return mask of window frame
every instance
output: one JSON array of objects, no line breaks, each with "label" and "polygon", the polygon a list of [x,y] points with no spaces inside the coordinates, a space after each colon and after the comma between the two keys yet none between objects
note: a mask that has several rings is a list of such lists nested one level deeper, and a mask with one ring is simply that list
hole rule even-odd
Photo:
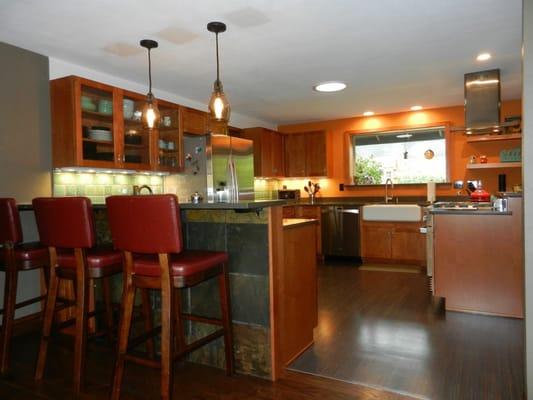
[{"label": "window frame", "polygon": [[[361,135],[382,134],[399,132],[413,130],[443,129],[444,133],[445,146],[446,150],[446,182],[440,182],[437,184],[449,184],[451,181],[452,154],[450,122],[437,122],[429,124],[417,125],[396,126],[392,127],[385,127],[381,129],[361,130],[349,130],[345,132],[345,153],[348,157],[348,161],[345,173],[349,185],[361,187],[365,186],[376,187],[384,186],[384,184],[359,184],[355,181],[353,172],[355,165],[355,153],[353,145],[353,136]],[[422,185],[425,183],[400,183],[397,185]]]}]

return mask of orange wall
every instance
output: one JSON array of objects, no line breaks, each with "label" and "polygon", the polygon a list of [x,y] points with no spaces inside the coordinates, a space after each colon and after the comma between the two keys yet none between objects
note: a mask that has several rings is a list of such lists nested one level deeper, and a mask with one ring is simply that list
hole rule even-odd
[{"label": "orange wall", "polygon": [[[345,144],[345,132],[352,131],[376,131],[406,127],[416,127],[422,125],[438,125],[444,123],[449,123],[451,127],[464,126],[464,106],[459,106],[430,109],[414,112],[407,112],[379,115],[371,117],[361,117],[288,125],[279,125],[278,130],[284,133],[293,133],[317,130],[325,130],[327,134],[327,153],[328,179],[321,180],[323,188],[321,192],[322,197],[339,196],[383,196],[383,186],[347,188],[343,192],[339,191],[339,183],[348,183],[347,172],[348,154]],[[450,154],[450,168],[451,180],[482,180],[484,188],[493,194],[498,188],[498,174],[503,173],[507,174],[507,190],[511,190],[512,186],[521,183],[521,173],[518,168],[510,169],[466,170],[466,165],[470,155],[488,155],[488,162],[499,162],[499,150],[520,147],[520,141],[512,141],[481,143],[466,143],[466,135],[459,133],[451,133]],[[397,185],[394,190],[394,196],[426,196],[426,185]],[[502,118],[512,115],[521,115],[521,100],[516,100],[502,102]],[[307,180],[296,180],[288,179],[281,182],[289,188],[297,188],[304,189],[302,183]],[[457,190],[452,189],[450,185],[437,187],[437,195],[455,195]]]}]

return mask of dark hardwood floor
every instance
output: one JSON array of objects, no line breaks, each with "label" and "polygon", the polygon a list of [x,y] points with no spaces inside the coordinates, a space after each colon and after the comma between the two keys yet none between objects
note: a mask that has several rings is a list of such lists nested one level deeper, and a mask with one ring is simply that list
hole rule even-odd
[{"label": "dark hardwood floor", "polygon": [[[262,379],[238,375],[227,377],[224,371],[192,363],[182,363],[176,368],[174,398],[178,400],[187,399],[202,400],[242,400],[246,399],[273,400],[400,400],[409,398],[380,390],[288,371],[282,379],[274,383]],[[40,384],[34,383],[33,377],[38,346],[38,335],[32,333],[14,338],[12,368],[9,375],[0,378],[0,400],[53,399],[108,399],[109,395],[113,357],[111,349],[103,343],[92,343],[88,352],[87,382],[83,393],[77,397],[72,393],[72,350],[68,339],[56,339],[51,342],[44,382]],[[123,399],[139,400],[159,399],[159,371],[128,363],[124,377],[123,392]]]},{"label": "dark hardwood floor", "polygon": [[448,400],[453,399],[524,399],[524,378],[523,357],[524,345],[522,320],[443,311],[442,302],[433,302],[428,292],[428,278],[421,274],[389,272],[361,271],[352,266],[332,265],[319,267],[319,325],[315,332],[315,344],[291,365],[291,369],[390,390],[423,398]]}]

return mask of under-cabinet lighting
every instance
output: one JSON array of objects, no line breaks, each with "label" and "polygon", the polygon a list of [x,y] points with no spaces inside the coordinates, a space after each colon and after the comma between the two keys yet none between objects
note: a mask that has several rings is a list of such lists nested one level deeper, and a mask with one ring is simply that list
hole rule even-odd
[{"label": "under-cabinet lighting", "polygon": [[363,116],[373,116],[375,113],[372,111],[365,111],[363,114]]},{"label": "under-cabinet lighting", "polygon": [[419,105],[415,105],[411,107],[410,110],[413,111],[418,111],[423,109],[423,107]]},{"label": "under-cabinet lighting", "polygon": [[412,137],[412,134],[409,134],[408,133],[404,134],[396,135],[397,138],[408,138]]}]

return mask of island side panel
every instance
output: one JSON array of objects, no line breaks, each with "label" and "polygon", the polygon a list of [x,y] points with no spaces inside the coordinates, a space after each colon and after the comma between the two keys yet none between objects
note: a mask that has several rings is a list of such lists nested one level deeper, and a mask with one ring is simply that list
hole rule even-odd
[{"label": "island side panel", "polygon": [[512,216],[498,215],[465,215],[439,214],[434,216],[435,295],[445,298],[446,309],[450,310],[483,313],[505,316],[523,318],[523,262],[521,249],[522,241],[521,223],[517,218],[519,212]]},{"label": "island side panel", "polygon": [[[238,212],[231,210],[182,210],[182,219],[185,247],[189,249],[224,251],[229,252],[229,272],[234,341],[235,366],[238,373],[271,379],[272,375],[271,358],[271,343],[269,279],[268,208],[260,211]],[[220,317],[217,281],[212,279],[186,291],[183,300],[185,311],[209,317]],[[189,360],[224,368],[224,351],[222,338],[191,353]],[[215,329],[210,326],[190,321],[187,325],[187,336],[192,339],[208,334]]]}]

